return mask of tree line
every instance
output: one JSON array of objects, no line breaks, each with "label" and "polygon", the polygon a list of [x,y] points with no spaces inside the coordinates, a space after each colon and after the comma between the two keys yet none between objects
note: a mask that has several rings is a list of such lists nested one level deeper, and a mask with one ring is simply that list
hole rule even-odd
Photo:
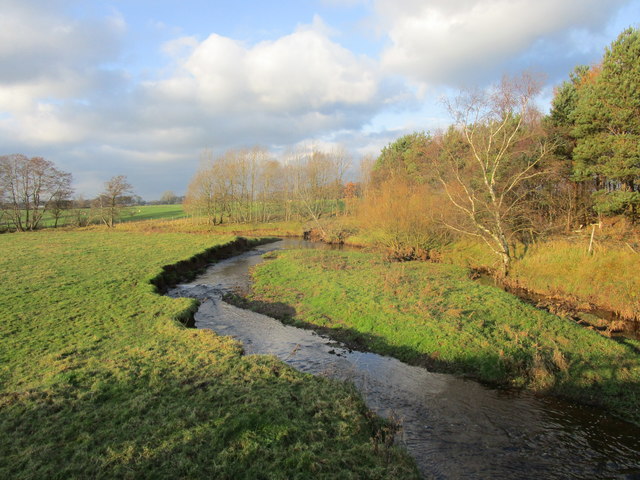
[{"label": "tree line", "polygon": [[[488,88],[465,91],[445,102],[454,122],[444,131],[410,133],[387,145],[376,159],[365,159],[361,164],[362,181],[357,184],[345,182],[345,174],[352,160],[344,148],[325,150],[315,147],[291,150],[277,156],[263,148],[233,149],[215,156],[209,149],[202,154],[200,167],[188,187],[183,203],[188,213],[206,218],[212,225],[229,222],[265,222],[273,220],[310,220],[325,234],[325,217],[348,214],[402,258],[428,256],[458,236],[471,236],[486,244],[501,262],[504,275],[509,271],[516,242],[527,244],[544,235],[567,233],[595,223],[608,216],[622,216],[635,226],[640,213],[640,30],[632,28],[623,31],[606,51],[599,65],[579,66],[555,92],[550,113],[545,116],[534,107],[542,82],[532,74],[508,77]],[[43,159],[12,155],[0,157],[0,216],[22,231],[37,228],[47,210],[54,217],[71,197],[71,176]],[[121,206],[132,201],[132,189],[124,177],[114,177],[91,204],[105,224],[112,226]],[[173,202],[178,200],[171,192],[166,192]]]},{"label": "tree line", "polygon": [[549,115],[538,112],[534,103],[543,83],[531,73],[508,78],[486,89],[465,91],[446,101],[453,123],[446,131],[409,133],[385,147],[375,160],[362,163],[362,184],[345,188],[343,175],[349,160],[344,151],[325,152],[315,149],[288,153],[278,160],[265,149],[232,150],[216,157],[206,151],[201,168],[189,186],[185,205],[194,212],[207,216],[212,223],[302,219],[312,219],[322,230],[322,215],[353,212],[359,224],[379,236],[379,241],[396,250],[401,257],[427,256],[457,236],[471,236],[486,244],[500,260],[504,275],[509,271],[516,242],[527,244],[544,235],[567,233],[590,225],[606,216],[621,215],[636,225],[640,206],[640,34],[637,29],[626,29],[608,48],[600,65],[578,67],[568,80],[556,89]]},{"label": "tree line", "polygon": [[350,164],[350,158],[343,147],[324,152],[317,148],[302,149],[288,152],[278,159],[266,149],[259,147],[229,150],[215,157],[210,150],[203,152],[200,167],[188,187],[184,205],[188,212],[206,217],[211,224],[215,225],[227,222],[265,222],[276,219],[289,220],[311,219],[322,229],[321,216],[341,212],[345,172]]},{"label": "tree line", "polygon": [[73,199],[72,175],[57,168],[54,163],[41,157],[28,157],[22,154],[0,155],[0,227],[21,231],[32,231],[41,227],[46,220],[53,222],[52,226],[57,227],[63,215],[71,213],[77,226],[83,226],[93,221],[99,221],[110,227],[114,226],[126,206],[131,205],[135,198],[132,186],[123,175],[116,176],[105,182],[104,189],[95,199],[87,201],[82,198]]}]

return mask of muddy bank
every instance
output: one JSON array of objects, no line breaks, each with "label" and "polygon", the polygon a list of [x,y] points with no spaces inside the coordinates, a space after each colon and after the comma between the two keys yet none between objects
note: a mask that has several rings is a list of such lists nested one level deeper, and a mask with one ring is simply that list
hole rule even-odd
[{"label": "muddy bank", "polygon": [[[163,295],[171,288],[178,284],[179,282],[191,280],[208,267],[211,263],[232,257],[249,250],[257,246],[273,242],[278,238],[262,238],[248,239],[241,236],[235,240],[223,245],[216,246],[208,249],[186,260],[181,261],[171,265],[163,266],[160,274],[150,280],[150,282],[155,288],[156,293]],[[193,318],[196,308],[185,312],[185,317],[180,319],[188,328],[194,328],[195,324]]]}]

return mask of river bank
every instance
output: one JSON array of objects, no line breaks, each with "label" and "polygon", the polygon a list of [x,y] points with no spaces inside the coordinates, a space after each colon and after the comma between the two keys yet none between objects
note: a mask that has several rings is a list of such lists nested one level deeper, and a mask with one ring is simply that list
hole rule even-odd
[{"label": "river bank", "polygon": [[[545,297],[574,311],[585,310],[611,312],[613,321],[633,322],[640,325],[640,254],[623,244],[609,243],[604,230],[593,254],[587,252],[589,238],[569,240],[560,238],[541,241],[530,247],[515,246],[515,261],[507,282],[516,294],[518,289]],[[279,222],[240,224],[230,224],[213,226],[187,219],[168,221],[130,222],[118,226],[118,229],[134,232],[158,232],[207,233],[249,236],[290,237],[305,237],[331,243],[337,243],[371,249],[388,254],[387,247],[376,242],[375,232],[364,231],[355,218],[344,217],[324,220],[324,233],[312,222]],[[458,265],[469,269],[492,272],[497,268],[497,259],[483,244],[462,238],[426,255],[430,261]],[[617,325],[606,325],[603,331],[610,327],[617,331]],[[634,329],[635,325],[626,325],[626,329]],[[426,257],[424,253],[418,254],[418,258]]]},{"label": "river bank", "polygon": [[357,343],[372,351],[394,356],[410,363],[427,365],[431,369],[469,375],[484,381],[558,395],[585,403],[598,405],[631,422],[640,423],[640,356],[632,345],[617,342],[546,312],[539,310],[496,288],[480,285],[470,280],[465,269],[450,265],[415,262],[404,263],[386,262],[378,255],[361,252],[320,251],[303,253],[292,251],[275,254],[276,258],[257,267],[254,272],[254,287],[248,306],[302,326],[325,329],[341,340]]},{"label": "river bank", "polygon": [[186,329],[181,322],[194,313],[196,301],[158,296],[158,289],[176,279],[179,272],[162,266],[180,264],[187,270],[194,266],[179,263],[230,243],[235,237],[168,233],[149,234],[120,230],[90,229],[83,231],[25,233],[0,236],[3,290],[0,313],[0,477],[16,479],[45,478],[303,478],[311,472],[318,478],[417,478],[416,467],[407,455],[384,442],[383,433],[389,426],[369,413],[360,396],[346,385],[300,373],[269,357],[243,356],[240,343],[205,330]]},{"label": "river bank", "polygon": [[[413,248],[397,251],[376,242],[375,232],[362,231],[354,222],[348,222],[346,227],[327,227],[328,233],[313,229],[305,233],[307,239],[341,244],[378,251],[395,261],[412,260],[458,265],[469,269],[472,279],[480,276],[495,277],[493,284],[522,299],[530,301],[541,308],[572,318],[579,323],[607,335],[622,335],[637,339],[640,334],[640,256],[634,249],[614,244],[599,243],[594,253],[590,254],[580,240],[550,239],[531,246],[513,245],[514,263],[508,277],[499,276],[499,259],[484,245],[466,238],[442,246],[439,250],[425,251]],[[347,232],[358,232],[345,234],[342,228]]]}]

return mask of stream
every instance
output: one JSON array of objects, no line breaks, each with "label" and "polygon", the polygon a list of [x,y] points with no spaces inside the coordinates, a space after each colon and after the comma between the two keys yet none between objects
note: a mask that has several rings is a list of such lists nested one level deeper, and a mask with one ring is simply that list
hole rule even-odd
[{"label": "stream", "polygon": [[262,254],[273,250],[287,248],[332,248],[326,245],[295,239],[285,239],[216,263],[192,282],[179,285],[169,292],[169,296],[198,298],[202,303],[195,317],[196,328],[209,328],[221,335],[229,335],[242,342],[246,354],[272,354],[300,371],[353,382],[371,410],[399,424],[397,442],[414,457],[423,476],[438,479],[611,478],[640,479],[640,428],[612,417],[600,410],[548,397],[539,397],[527,392],[489,388],[477,382],[446,374],[432,373],[421,367],[411,366],[390,357],[352,350],[312,331],[285,325],[269,317],[235,307],[221,300],[223,293],[250,287],[249,269],[262,261]]}]

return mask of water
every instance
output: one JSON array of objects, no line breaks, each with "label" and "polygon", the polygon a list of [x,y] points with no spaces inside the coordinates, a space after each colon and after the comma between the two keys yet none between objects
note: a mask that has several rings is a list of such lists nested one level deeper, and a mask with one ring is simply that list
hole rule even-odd
[{"label": "water", "polygon": [[476,382],[408,365],[392,358],[370,353],[353,351],[312,331],[284,325],[269,317],[237,308],[221,300],[221,295],[227,291],[246,288],[250,285],[249,268],[261,262],[263,253],[279,248],[328,248],[299,240],[284,240],[215,264],[193,282],[175,287],[169,295],[197,297],[203,302],[195,317],[196,328],[210,328],[222,335],[229,335],[243,342],[246,354],[272,354],[298,370],[353,382],[373,412],[399,423],[397,440],[415,458],[424,477],[442,479],[477,478],[499,479],[504,478],[617,478],[640,479],[640,428],[615,419],[598,410],[549,398],[540,398],[527,393],[488,388]]}]

